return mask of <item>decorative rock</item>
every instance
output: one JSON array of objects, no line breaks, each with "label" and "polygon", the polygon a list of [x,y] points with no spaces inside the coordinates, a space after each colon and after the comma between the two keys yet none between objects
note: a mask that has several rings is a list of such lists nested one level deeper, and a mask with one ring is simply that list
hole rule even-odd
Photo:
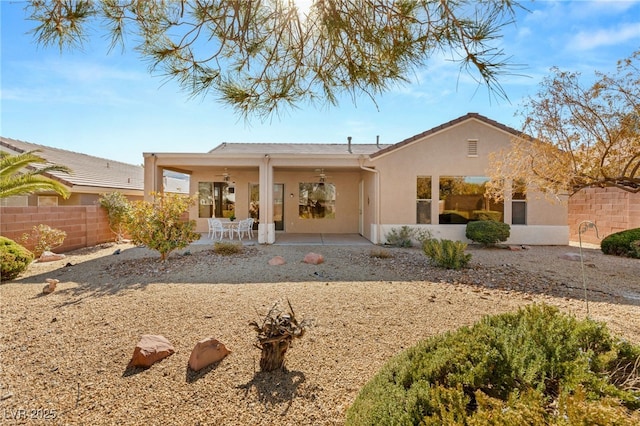
[{"label": "decorative rock", "polygon": [[270,259],[268,263],[273,266],[282,265],[286,263],[285,259],[281,256],[276,256],[271,259]]},{"label": "decorative rock", "polygon": [[212,337],[209,337],[198,342],[192,351],[188,363],[189,367],[194,371],[197,371],[214,363],[218,362],[228,355],[230,352],[224,344]]},{"label": "decorative rock", "polygon": [[175,350],[172,344],[164,337],[160,335],[142,335],[140,340],[134,350],[133,356],[128,365],[128,367],[142,367],[147,368],[159,361],[173,354]]},{"label": "decorative rock", "polygon": [[311,252],[304,256],[303,262],[310,264],[320,264],[324,262],[324,260],[323,255]]},{"label": "decorative rock", "polygon": [[512,245],[508,246],[508,248],[510,251],[521,251],[522,249],[522,247],[520,246],[515,246]]},{"label": "decorative rock", "polygon": [[55,291],[56,286],[59,281],[60,280],[48,278],[45,280],[47,284],[43,287],[42,293],[45,294],[49,294]]},{"label": "decorative rock", "polygon": [[580,261],[581,259],[581,257],[579,253],[574,253],[568,252],[570,253],[566,253],[558,257],[561,259],[573,261]]},{"label": "decorative rock", "polygon": [[60,260],[65,258],[65,254],[58,254],[48,251],[44,251],[40,257],[39,256],[38,262],[47,262]]}]

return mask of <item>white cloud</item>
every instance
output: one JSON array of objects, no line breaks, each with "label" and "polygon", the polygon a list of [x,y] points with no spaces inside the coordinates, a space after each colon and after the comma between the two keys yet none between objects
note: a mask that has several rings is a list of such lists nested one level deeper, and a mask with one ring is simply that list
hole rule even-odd
[{"label": "white cloud", "polygon": [[636,38],[640,39],[640,23],[632,23],[628,24],[624,24],[616,28],[604,29],[590,32],[588,31],[582,31],[576,34],[569,42],[569,47],[581,50],[588,50],[604,46],[609,46],[627,42]]}]

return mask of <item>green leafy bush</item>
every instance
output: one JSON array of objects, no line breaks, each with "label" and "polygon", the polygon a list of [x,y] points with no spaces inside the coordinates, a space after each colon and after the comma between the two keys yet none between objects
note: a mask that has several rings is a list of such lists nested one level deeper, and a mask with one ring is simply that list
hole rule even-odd
[{"label": "green leafy bush", "polygon": [[126,231],[126,225],[131,213],[131,205],[126,196],[119,192],[113,192],[101,194],[100,199],[98,200],[101,206],[106,209],[111,231],[115,234],[117,243],[123,242]]},{"label": "green leafy bush", "polygon": [[5,237],[0,236],[0,281],[6,281],[11,280],[17,277],[18,275],[26,270],[34,258],[33,254],[23,246],[12,240]]},{"label": "green leafy bush", "polygon": [[625,425],[640,424],[640,391],[637,386],[640,375],[637,366],[640,361],[640,347],[612,338],[604,324],[589,320],[578,321],[573,317],[559,313],[557,308],[544,305],[532,305],[513,313],[486,317],[471,327],[464,327],[456,331],[424,340],[393,358],[363,388],[347,412],[346,425],[484,425],[488,424],[501,425],[521,424],[538,425],[608,424]]},{"label": "green leafy bush", "polygon": [[640,258],[640,232],[640,227],[611,234],[603,239],[601,243],[601,251],[606,254],[636,258]]},{"label": "green leafy bush", "polygon": [[412,228],[412,227],[405,225],[398,229],[393,227],[390,232],[385,235],[386,244],[404,248],[413,246],[413,241],[415,240],[422,244],[425,241],[431,238],[431,234],[428,230]]},{"label": "green leafy bush", "polygon": [[506,241],[510,235],[510,226],[503,222],[499,222],[491,220],[483,220],[479,221],[474,221],[467,223],[465,236],[472,241],[486,245],[490,245]]},{"label": "green leafy bush", "polygon": [[422,247],[424,252],[437,266],[445,268],[458,270],[466,266],[471,258],[471,254],[466,254],[465,251],[467,244],[459,241],[453,241],[444,239],[440,240],[436,239],[425,240]]},{"label": "green leafy bush", "polygon": [[49,225],[39,224],[41,225],[34,226],[30,234],[24,234],[22,237],[23,244],[28,244],[30,243],[34,246],[33,253],[35,257],[39,257],[46,251],[52,251],[53,249],[62,245],[66,236],[66,232],[55,228],[51,228]]},{"label": "green leafy bush", "polygon": [[199,239],[200,235],[194,231],[196,224],[194,220],[187,220],[183,218],[189,207],[195,203],[194,198],[185,195],[172,193],[151,193],[154,198],[154,202],[139,201],[132,204],[131,212],[127,224],[127,231],[133,243],[145,245],[150,249],[158,251],[163,261],[167,258],[171,251],[182,248]]}]

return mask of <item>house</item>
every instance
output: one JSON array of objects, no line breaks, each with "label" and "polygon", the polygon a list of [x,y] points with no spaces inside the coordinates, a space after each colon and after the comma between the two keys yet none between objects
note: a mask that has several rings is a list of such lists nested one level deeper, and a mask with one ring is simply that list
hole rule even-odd
[{"label": "house", "polygon": [[359,233],[374,243],[384,243],[386,236],[392,229],[407,225],[429,230],[434,237],[465,241],[465,225],[468,221],[490,217],[511,224],[510,244],[568,244],[567,205],[550,203],[530,190],[526,194],[506,181],[505,201],[497,204],[484,196],[489,154],[509,145],[512,138],[520,136],[520,132],[476,113],[471,113],[394,144],[353,144],[350,137],[342,144],[223,143],[207,153],[145,153],[145,194],[162,190],[166,170],[189,175],[189,193],[198,195],[198,203],[188,213],[197,223],[197,231],[207,232],[207,218],[228,216],[233,212],[237,218],[254,217],[258,223],[258,242],[274,243],[279,232],[298,233]]},{"label": "house", "polygon": [[143,167],[56,148],[36,144],[8,138],[0,137],[0,150],[13,154],[17,154],[35,150],[41,150],[37,154],[51,163],[67,166],[73,171],[69,174],[58,172],[52,172],[44,175],[63,183],[70,188],[71,195],[67,200],[54,193],[38,193],[33,195],[12,197],[2,200],[4,206],[65,206],[94,205],[102,193],[113,192],[117,191],[127,196],[130,200],[143,199],[144,185],[143,181],[144,173]]}]

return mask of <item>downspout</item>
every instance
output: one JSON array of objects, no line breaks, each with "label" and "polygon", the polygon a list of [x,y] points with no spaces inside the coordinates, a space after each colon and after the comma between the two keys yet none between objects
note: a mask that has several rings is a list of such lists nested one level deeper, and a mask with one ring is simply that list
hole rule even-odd
[{"label": "downspout", "polygon": [[374,243],[379,244],[381,240],[380,235],[380,214],[381,216],[380,210],[381,206],[380,197],[381,190],[380,189],[380,177],[379,170],[372,168],[364,166],[364,160],[363,156],[359,156],[359,164],[361,169],[367,171],[371,172],[375,174],[375,197],[374,216],[374,220],[376,228],[376,237]]}]

